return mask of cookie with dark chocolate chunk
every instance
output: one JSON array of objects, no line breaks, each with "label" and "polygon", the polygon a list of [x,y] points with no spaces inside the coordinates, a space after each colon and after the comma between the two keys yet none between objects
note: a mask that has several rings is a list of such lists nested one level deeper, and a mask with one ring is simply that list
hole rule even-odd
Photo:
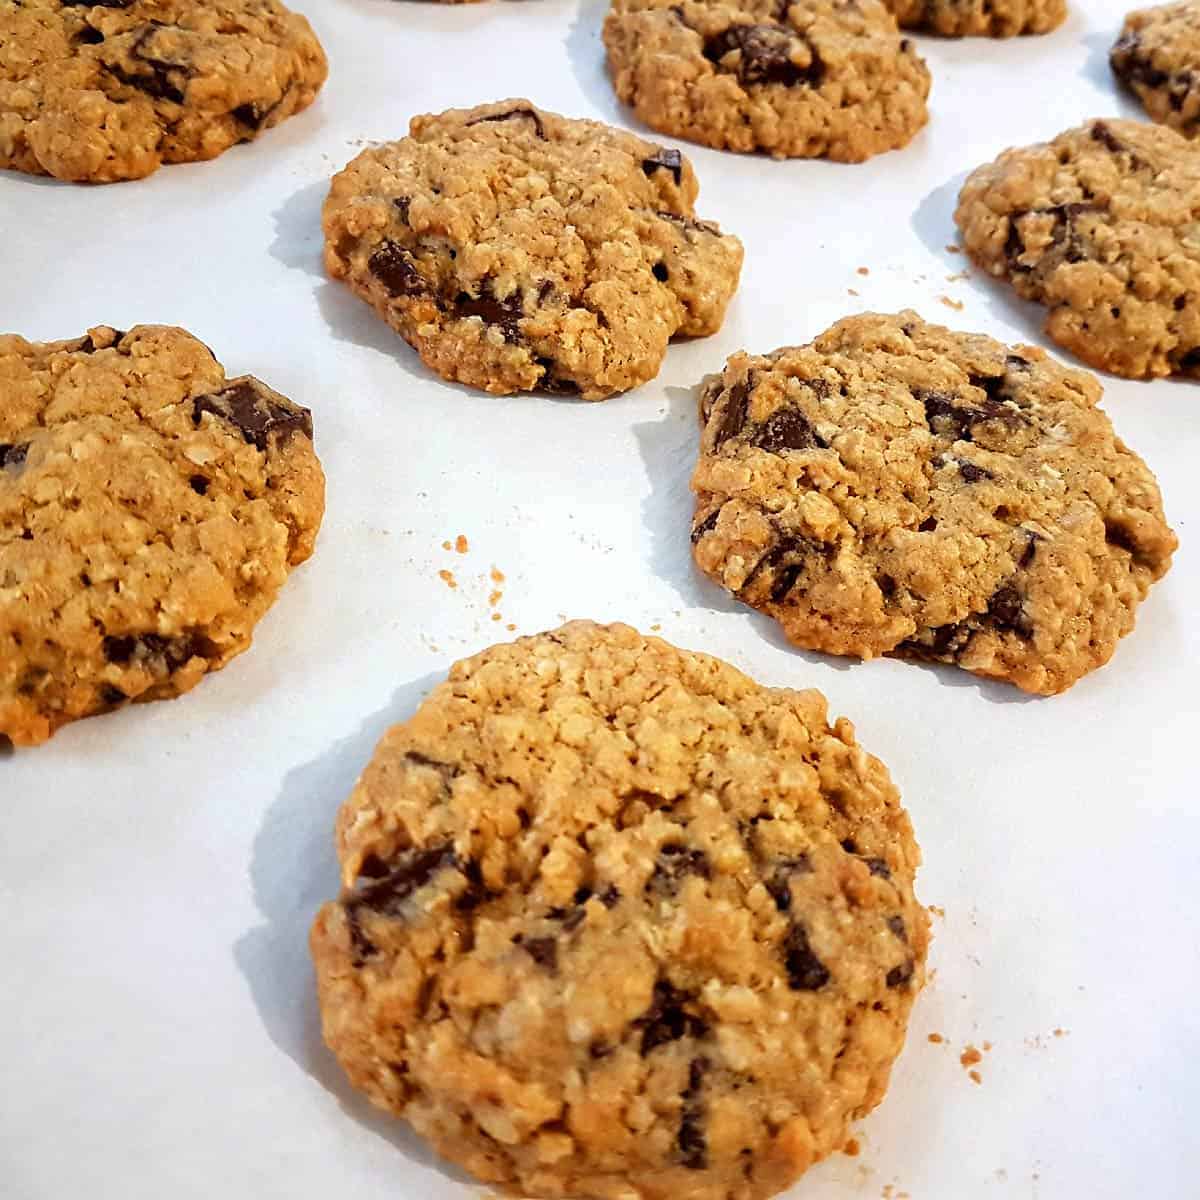
[{"label": "cookie with dark chocolate chunk", "polygon": [[105,182],[141,178],[163,164],[211,159],[238,142],[248,141],[311,104],[327,75],[325,55],[307,20],[273,0],[39,0],[0,0],[0,166],[72,181]]},{"label": "cookie with dark chocolate chunk", "polygon": [[1113,73],[1139,98],[1151,119],[1168,126],[1193,139],[1200,133],[1200,4],[1193,0],[1134,11],[1127,16],[1121,34],[1109,53]]},{"label": "cookie with dark chocolate chunk", "polygon": [[955,217],[966,249],[991,275],[1008,280],[1019,295],[1047,306],[1046,333],[1089,365],[1131,378],[1150,378],[1174,374],[1200,376],[1200,146],[1165,126],[1118,119],[1098,119],[1064,132],[1051,141],[1005,151],[996,160],[975,170],[963,184]]},{"label": "cookie with dark chocolate chunk", "polygon": [[888,654],[951,663],[1041,694],[1057,693],[1109,660],[1153,582],[1166,573],[1177,542],[1165,520],[1157,483],[1145,464],[1117,438],[1098,403],[1101,386],[1088,372],[1064,369],[1039,350],[925,324],[915,313],[847,317],[809,344],[764,355],[737,354],[701,390],[701,455],[691,483],[697,499],[691,534],[695,561],[707,575],[738,598],[777,619],[792,642],[809,649],[868,658]]},{"label": "cookie with dark chocolate chunk", "polygon": [[800,0],[790,4],[772,0],[737,0],[729,5],[696,0],[614,0],[603,29],[609,68],[618,95],[653,130],[723,149],[764,152],[776,157],[824,157],[852,163],[906,145],[926,121],[930,74],[911,41],[901,37],[894,18],[880,0]]},{"label": "cookie with dark chocolate chunk", "polygon": [[657,373],[673,335],[708,336],[719,329],[738,281],[743,257],[741,242],[694,214],[697,184],[692,166],[681,153],[593,121],[567,119],[516,99],[412,120],[409,137],[364,151],[335,178],[324,208],[325,267],[368,303],[443,377],[499,394],[534,390],[598,400],[646,382]]},{"label": "cookie with dark chocolate chunk", "polygon": [[230,380],[206,346],[181,329],[140,325],[127,333],[103,325],[78,338],[44,345],[0,335],[0,732],[18,745],[39,744],[68,722],[138,701],[178,696],[244,651],[292,567],[309,557],[323,512],[324,478],[313,448],[311,414],[249,375]]},{"label": "cookie with dark chocolate chunk", "polygon": [[807,1167],[844,1144],[848,1124],[880,1102],[924,973],[929,923],[912,890],[919,856],[907,815],[884,767],[857,745],[848,721],[830,722],[820,693],[763,688],[718,659],[679,650],[627,627],[577,622],[458,662],[409,722],[388,731],[337,819],[342,895],[320,911],[311,934],[325,1037],[356,1087],[430,1138],[439,1152],[498,1190],[528,1196],[631,1196],[649,1179],[657,1198],[764,1200],[789,1186]]}]

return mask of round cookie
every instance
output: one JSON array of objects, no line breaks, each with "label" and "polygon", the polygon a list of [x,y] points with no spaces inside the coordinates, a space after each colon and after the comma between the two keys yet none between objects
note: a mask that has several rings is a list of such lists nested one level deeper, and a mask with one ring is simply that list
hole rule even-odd
[{"label": "round cookie", "polygon": [[1007,151],[969,176],[961,191],[955,218],[969,254],[994,276],[1007,277],[1019,294],[1049,307],[1045,332],[1088,364],[1132,379],[1181,374],[1200,376],[1200,180],[1200,149],[1169,128],[1114,119],[1091,121],[1042,144]]},{"label": "round cookie", "polygon": [[1164,519],[1157,482],[1141,460],[1120,442],[1097,403],[1102,389],[1091,374],[1062,368],[1039,350],[925,324],[913,313],[847,317],[809,344],[759,356],[739,353],[702,389],[702,448],[691,486],[698,497],[691,536],[699,568],[742,601],[776,618],[791,641],[806,648],[864,658],[892,654],[950,663],[1042,695],[1060,692],[1110,658],[1152,583],[1166,572],[1177,541]]},{"label": "round cookie", "polygon": [[599,400],[655,377],[673,335],[705,336],[718,331],[738,281],[743,257],[741,242],[695,216],[696,177],[683,155],[594,121],[572,120],[535,108],[527,99],[512,100],[413,119],[408,138],[366,150],[335,177],[324,209],[325,267],[375,308],[439,375],[495,393],[541,390]]},{"label": "round cookie", "polygon": [[141,325],[126,333],[102,326],[75,340],[36,345],[14,335],[0,336],[0,733],[18,745],[37,745],[68,721],[114,709],[131,700],[153,700],[182,694],[249,646],[254,627],[273,601],[290,568],[310,556],[323,511],[324,478],[313,449],[310,413],[249,376],[229,380],[209,349],[182,329]]},{"label": "round cookie", "polygon": [[249,140],[311,104],[327,73],[326,56],[307,21],[273,0],[65,0],[0,0],[0,166],[72,181],[105,182],[145,177],[161,164],[212,159],[234,144]]},{"label": "round cookie", "polygon": [[883,0],[902,27],[916,29],[947,37],[980,36],[1005,38],[1020,35],[1045,34],[1060,26],[1067,16],[1067,0]]},{"label": "round cookie", "polygon": [[1110,59],[1114,74],[1139,97],[1146,111],[1155,121],[1168,125],[1188,137],[1195,137],[1200,130],[1200,3],[1188,2],[1134,11],[1127,16],[1121,35],[1112,48]]},{"label": "round cookie", "polygon": [[856,163],[881,152],[905,146],[926,121],[930,72],[909,41],[900,37],[894,19],[879,0],[802,0],[787,6],[772,0],[736,0],[730,3],[663,0],[615,0],[603,28],[609,68],[618,95],[650,128],[724,150],[766,152],[776,157],[822,157]]},{"label": "round cookie", "polygon": [[325,1037],[353,1082],[377,1105],[409,1120],[440,1152],[491,1185],[524,1196],[600,1200],[762,1200],[844,1143],[848,1123],[880,1102],[924,973],[928,918],[912,892],[919,854],[906,813],[883,765],[857,746],[849,721],[829,723],[821,694],[763,688],[720,660],[674,648],[625,626],[573,622],[556,631],[495,647],[454,666],[409,722],[387,733],[337,820],[343,894],[320,911],[311,933]]}]

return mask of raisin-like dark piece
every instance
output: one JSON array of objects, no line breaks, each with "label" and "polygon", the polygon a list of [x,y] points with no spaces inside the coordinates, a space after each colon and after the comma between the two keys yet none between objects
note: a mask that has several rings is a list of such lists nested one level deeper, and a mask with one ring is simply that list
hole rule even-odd
[{"label": "raisin-like dark piece", "polygon": [[792,923],[783,941],[782,948],[789,986],[792,990],[815,991],[823,987],[830,979],[830,972],[812,950],[805,927],[798,923]]}]

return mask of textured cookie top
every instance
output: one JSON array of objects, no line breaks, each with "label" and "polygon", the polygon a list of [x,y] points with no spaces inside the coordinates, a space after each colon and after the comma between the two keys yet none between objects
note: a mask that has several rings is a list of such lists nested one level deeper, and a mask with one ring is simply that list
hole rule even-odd
[{"label": "textured cookie top", "polygon": [[617,93],[652,128],[717,147],[741,151],[763,150],[776,156],[824,156],[851,163],[906,144],[926,120],[930,77],[927,68],[879,0],[802,0],[787,6],[772,0],[737,0],[733,3],[656,0],[615,0],[603,28],[609,63]]},{"label": "textured cookie top", "polygon": [[163,163],[210,159],[237,142],[246,141],[310,104],[328,73],[324,54],[307,21],[274,0],[102,0],[94,4],[72,0],[0,0],[0,166],[69,180],[101,182],[144,177]]},{"label": "textured cookie top", "polygon": [[1149,115],[1155,120],[1176,129],[1186,136],[1194,137],[1200,129],[1200,3],[1186,2],[1135,11],[1127,16],[1120,36],[1112,49],[1110,58],[1114,74],[1138,95]]},{"label": "textured cookie top", "polygon": [[777,618],[793,642],[814,649],[866,657],[892,652],[948,662],[1043,693],[1058,692],[1110,657],[1152,582],[1166,572],[1177,541],[1165,522],[1157,483],[1142,461],[1115,437],[1107,417],[1096,405],[1102,390],[1092,375],[1062,368],[1039,350],[929,325],[910,313],[847,317],[810,344],[760,356],[738,354],[703,388],[701,453],[692,484],[698,500],[692,535],[697,565],[739,598]]},{"label": "textured cookie top", "polygon": [[19,745],[44,741],[60,724],[138,699],[153,699],[181,693],[248,646],[254,626],[273,600],[290,567],[309,557],[323,510],[323,475],[312,448],[310,414],[249,376],[230,380],[205,346],[181,329],[140,325],[127,334],[102,326],[75,340],[36,345],[16,336],[0,336],[0,731]]},{"label": "textured cookie top", "polygon": [[696,179],[691,164],[681,154],[596,122],[567,119],[517,99],[413,119],[408,138],[364,151],[335,178],[324,211],[327,269],[372,304],[441,375],[495,392],[540,389],[598,399],[643,382],[656,375],[670,338],[678,333],[702,337],[718,330],[738,280],[743,254],[740,242],[695,217]]},{"label": "textured cookie top", "polygon": [[911,888],[919,856],[907,816],[883,766],[857,746],[848,721],[829,725],[820,693],[765,689],[718,659],[679,650],[625,627],[577,622],[459,662],[408,723],[387,733],[338,819],[344,893],[321,912],[312,931],[326,1037],[354,1081],[378,1104],[405,1116],[446,1154],[485,1180],[533,1196],[756,1199],[775,1193],[843,1140],[848,1119],[879,1102],[923,973],[928,921]]},{"label": "textured cookie top", "polygon": [[1045,326],[1050,336],[1091,365],[1133,378],[1200,373],[1200,150],[1169,128],[1116,119],[1092,121],[1059,135],[1051,142],[1005,151],[997,160],[974,171],[963,186],[955,218],[969,253],[994,275],[1007,277],[1022,296],[1040,301],[1051,309]]},{"label": "textured cookie top", "polygon": [[1065,20],[1067,12],[1066,0],[882,0],[903,27],[919,29],[949,37],[970,36],[1008,37],[1026,34],[1044,34],[1056,28]]}]

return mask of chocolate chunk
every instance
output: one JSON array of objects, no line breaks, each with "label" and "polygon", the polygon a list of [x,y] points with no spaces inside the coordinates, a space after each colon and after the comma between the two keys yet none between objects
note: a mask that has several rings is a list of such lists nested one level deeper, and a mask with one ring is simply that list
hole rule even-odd
[{"label": "chocolate chunk", "polygon": [[790,883],[792,876],[811,873],[811,863],[807,855],[802,854],[781,859],[776,863],[774,873],[763,882],[775,903],[777,910],[782,912],[790,910],[792,901]]},{"label": "chocolate chunk", "polygon": [[110,684],[105,683],[101,686],[99,695],[101,704],[105,709],[110,710],[119,706],[127,701],[128,697],[122,690]]},{"label": "chocolate chunk", "polygon": [[682,882],[687,876],[696,876],[706,879],[711,878],[711,867],[707,854],[701,849],[672,844],[661,847],[655,868],[646,885],[646,890],[668,896],[676,895]]},{"label": "chocolate chunk", "polygon": [[790,990],[816,991],[823,987],[830,980],[830,972],[812,951],[805,928],[794,921],[781,944]]},{"label": "chocolate chunk", "polygon": [[153,23],[146,26],[130,48],[130,56],[138,61],[148,71],[128,72],[113,63],[101,63],[102,67],[121,82],[154,98],[181,104],[186,100],[184,92],[175,81],[180,77],[187,79],[191,72],[186,65],[163,60],[146,52],[147,45],[157,32],[159,26]]},{"label": "chocolate chunk", "polygon": [[534,362],[543,368],[544,373],[538,385],[541,390],[550,394],[563,396],[578,395],[580,391],[579,384],[574,380],[560,376],[556,373],[557,365],[553,359],[546,357],[537,357]]},{"label": "chocolate chunk", "polygon": [[62,7],[97,7],[115,9],[121,9],[131,7],[135,0],[60,0]]},{"label": "chocolate chunk", "polygon": [[918,532],[931,532],[936,530],[938,525],[937,519],[931,516],[921,521],[918,527]]},{"label": "chocolate chunk", "polygon": [[714,529],[718,521],[721,510],[719,506],[706,516],[699,524],[695,526],[691,534],[691,540],[693,544],[697,543],[708,533]]},{"label": "chocolate chunk", "polygon": [[472,126],[481,123],[501,122],[516,118],[527,118],[533,120],[537,136],[542,140],[547,140],[543,123],[540,116],[532,107],[524,106],[518,106],[505,112],[493,115],[477,117],[467,123]]},{"label": "chocolate chunk", "polygon": [[660,1046],[686,1038],[700,1039],[706,1036],[709,1028],[706,1022],[686,1010],[685,1005],[694,1000],[693,994],[676,989],[668,980],[660,979],[655,984],[651,1005],[642,1016],[633,1022],[633,1027],[642,1031],[640,1053],[644,1057]]},{"label": "chocolate chunk", "polygon": [[80,44],[95,45],[105,42],[105,35],[99,30],[89,25],[85,25],[75,36],[75,40]]},{"label": "chocolate chunk", "polygon": [[886,923],[890,931],[900,940],[904,942],[908,941],[907,930],[903,918],[898,915],[892,915],[887,918]]},{"label": "chocolate chunk", "polygon": [[555,908],[550,909],[547,915],[552,919],[561,920],[566,931],[573,931],[586,919],[586,903],[594,897],[606,908],[611,910],[619,901],[621,893],[613,884],[607,884],[596,893],[590,888],[579,888],[573,896],[573,907],[569,909]]},{"label": "chocolate chunk", "polygon": [[1128,83],[1140,83],[1151,89],[1157,89],[1167,83],[1170,77],[1168,73],[1153,67],[1147,58],[1141,53],[1143,44],[1140,34],[1134,31],[1122,34],[1112,48],[1110,56],[1114,72]]},{"label": "chocolate chunk", "polygon": [[959,471],[963,480],[968,483],[973,483],[994,478],[992,473],[984,468],[969,462],[964,461],[959,463]]},{"label": "chocolate chunk", "polygon": [[260,130],[275,106],[263,110],[253,103],[246,103],[233,108],[231,115],[241,124],[256,132]]},{"label": "chocolate chunk", "polygon": [[1190,371],[1200,368],[1200,345],[1192,348],[1179,358],[1178,369],[1181,371]]},{"label": "chocolate chunk", "polygon": [[393,199],[392,203],[399,215],[400,220],[405,224],[409,224],[409,215],[411,203],[411,198],[407,196],[401,196]]},{"label": "chocolate chunk", "polygon": [[461,768],[456,765],[437,760],[417,751],[405,751],[404,760],[413,765],[425,767],[438,771],[447,780],[458,776],[461,772]]},{"label": "chocolate chunk", "polygon": [[722,60],[733,51],[741,52],[735,71],[738,79],[743,85],[768,84],[818,86],[823,78],[826,67],[814,48],[810,44],[811,64],[802,68],[791,60],[792,41],[803,40],[791,31],[772,25],[736,24],[717,36],[707,39],[702,50],[705,57],[723,69]]},{"label": "chocolate chunk", "polygon": [[772,549],[762,557],[752,570],[740,590],[748,588],[763,570],[770,570],[773,575],[769,595],[771,602],[781,602],[796,584],[808,561],[823,548],[817,543],[802,537],[783,535]]},{"label": "chocolate chunk", "polygon": [[393,240],[386,239],[381,242],[368,259],[368,269],[384,286],[392,297],[406,296],[411,297],[428,295],[429,285],[418,269],[415,260],[409,251]]},{"label": "chocolate chunk", "polygon": [[208,412],[238,428],[247,443],[254,444],[260,451],[267,451],[270,435],[276,435],[280,445],[298,432],[311,440],[313,433],[311,413],[305,408],[278,400],[258,381],[249,377],[232,382],[221,391],[193,398],[192,422],[199,427],[203,413]]},{"label": "chocolate chunk", "polygon": [[913,977],[915,968],[913,959],[909,959],[904,963],[889,970],[886,977],[886,985],[890,988],[899,987],[909,982]]},{"label": "chocolate chunk", "polygon": [[672,173],[676,186],[682,185],[683,161],[679,150],[672,148],[656,148],[654,154],[642,161],[642,168],[647,177],[654,174],[657,170],[664,169]]},{"label": "chocolate chunk", "polygon": [[828,444],[816,431],[806,416],[797,409],[781,409],[772,414],[756,431],[749,440],[755,446],[774,453],[789,449],[826,448]]},{"label": "chocolate chunk", "polygon": [[30,443],[5,444],[0,443],[0,470],[11,468],[15,469],[23,466],[26,460]]},{"label": "chocolate chunk", "polygon": [[1032,530],[1024,530],[1027,540],[1018,563],[1018,569],[1027,569],[1032,563],[1036,555],[1038,543],[1043,540],[1041,535]]},{"label": "chocolate chunk", "polygon": [[479,317],[486,324],[500,327],[507,342],[514,343],[519,340],[519,321],[525,314],[520,292],[515,291],[505,298],[498,298],[494,295],[490,280],[485,280],[481,283],[479,297],[473,297],[467,293],[459,293],[455,303],[458,314],[461,318]]},{"label": "chocolate chunk", "polygon": [[[1061,249],[1064,260],[1069,263],[1079,262],[1088,257],[1086,245],[1076,223],[1081,214],[1097,211],[1095,206],[1087,203],[1077,202],[1012,214],[1009,218],[1009,229],[1005,246],[1005,254],[1009,264],[1010,270],[1028,272],[1035,268],[1017,261],[1026,251],[1018,223],[1026,217],[1050,215],[1054,218],[1052,237],[1053,247]],[[1049,251],[1041,251],[1045,256]],[[1134,165],[1139,165],[1135,159]]]},{"label": "chocolate chunk", "polygon": [[661,282],[666,282],[669,278],[669,271],[665,264],[660,262],[653,265],[652,269],[652,273],[657,280]]},{"label": "chocolate chunk", "polygon": [[1026,639],[1032,638],[1034,633],[1033,626],[1023,611],[1023,597],[1013,584],[1004,584],[996,591],[988,602],[987,614],[992,624],[998,629],[1011,631]]},{"label": "chocolate chunk", "polygon": [[211,481],[203,475],[195,474],[189,477],[189,486],[198,494],[202,496],[206,495]]},{"label": "chocolate chunk", "polygon": [[708,1166],[708,1150],[704,1124],[706,1114],[702,1098],[704,1079],[711,1065],[707,1058],[697,1058],[690,1063],[688,1086],[683,1095],[683,1105],[677,1143],[683,1167],[699,1171]]},{"label": "chocolate chunk", "polygon": [[556,939],[552,937],[543,937],[539,938],[524,938],[519,943],[538,965],[546,968],[551,971],[557,970],[558,960],[558,944]]},{"label": "chocolate chunk", "polygon": [[858,846],[856,842],[853,838],[848,837],[840,840],[840,845],[843,850],[850,854],[858,854]]},{"label": "chocolate chunk", "polygon": [[383,859],[373,853],[366,855],[360,864],[357,878],[376,879],[382,878],[390,872],[391,868]]},{"label": "chocolate chunk", "polygon": [[750,383],[749,379],[732,386],[725,394],[725,401],[714,437],[714,448],[719,447],[740,432],[745,423],[748,411]]},{"label": "chocolate chunk", "polygon": [[498,894],[486,886],[480,865],[475,859],[469,859],[464,863],[459,863],[459,869],[466,879],[468,884],[467,888],[454,899],[454,908],[460,912],[472,912],[484,904],[496,898]]},{"label": "chocolate chunk", "polygon": [[152,633],[141,633],[122,636],[110,635],[104,637],[102,647],[106,661],[122,666],[138,666],[160,675],[173,673],[196,656],[203,656],[214,654],[215,648],[199,635],[168,637]]},{"label": "chocolate chunk", "polygon": [[876,584],[884,597],[889,599],[893,597],[897,590],[898,586],[895,580],[891,575],[886,574],[882,574],[876,577]]},{"label": "chocolate chunk", "polygon": [[884,859],[877,857],[872,857],[864,859],[865,864],[872,875],[877,876],[890,881],[891,877],[891,872],[887,863]]},{"label": "chocolate chunk", "polygon": [[1101,120],[1096,120],[1092,125],[1090,131],[1090,137],[1104,146],[1114,154],[1124,153],[1127,149],[1117,138],[1107,123]]},{"label": "chocolate chunk", "polygon": [[366,910],[381,916],[399,918],[405,915],[404,903],[444,869],[462,869],[451,843],[441,843],[428,848],[413,848],[403,852],[393,859],[387,875],[363,883],[361,876],[353,896],[344,902],[348,912]]}]

